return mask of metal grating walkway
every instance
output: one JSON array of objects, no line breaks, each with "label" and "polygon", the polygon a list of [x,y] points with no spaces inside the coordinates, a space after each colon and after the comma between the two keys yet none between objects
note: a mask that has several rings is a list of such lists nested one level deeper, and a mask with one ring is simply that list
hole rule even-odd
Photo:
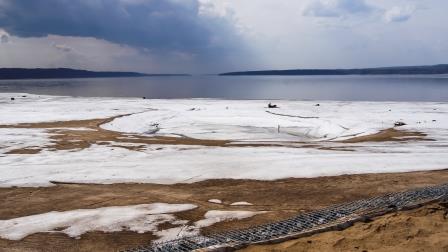
[{"label": "metal grating walkway", "polygon": [[245,229],[203,236],[186,237],[162,243],[156,243],[138,248],[125,251],[127,252],[178,252],[191,251],[208,248],[210,250],[216,249],[220,247],[232,247],[237,248],[245,245],[285,239],[290,238],[297,237],[315,232],[346,225],[362,219],[368,216],[377,215],[437,200],[448,197],[448,184],[417,189],[403,192],[391,193],[385,195],[332,206],[319,210],[307,213],[301,214],[289,219],[273,223],[266,224]]}]

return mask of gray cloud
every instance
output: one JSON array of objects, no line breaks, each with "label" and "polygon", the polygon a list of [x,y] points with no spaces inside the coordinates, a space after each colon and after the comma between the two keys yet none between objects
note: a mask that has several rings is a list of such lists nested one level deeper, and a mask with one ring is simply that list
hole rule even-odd
[{"label": "gray cloud", "polygon": [[404,7],[394,7],[386,11],[385,10],[384,17],[385,21],[390,23],[391,22],[404,22],[410,19],[415,10],[415,7],[410,6],[406,6]]},{"label": "gray cloud", "polygon": [[63,52],[71,52],[72,50],[72,48],[64,44],[53,44],[53,47]]},{"label": "gray cloud", "polygon": [[148,48],[154,55],[161,55],[177,53],[181,55],[195,55],[198,64],[213,61],[216,66],[229,64],[230,60],[226,60],[227,56],[233,52],[244,53],[244,45],[232,23],[223,17],[203,16],[199,14],[200,3],[196,0],[56,0],[0,0],[0,26],[12,35],[20,37],[44,37],[50,34],[63,36],[92,37],[105,40],[119,44],[124,44],[140,48]]},{"label": "gray cloud", "polygon": [[9,41],[9,36],[6,34],[2,34],[0,37],[0,43],[8,43]]},{"label": "gray cloud", "polygon": [[362,13],[368,13],[374,10],[376,8],[366,3],[365,0],[332,0],[328,1],[318,0],[311,0],[304,8],[302,12],[303,16],[328,17],[338,17]]}]

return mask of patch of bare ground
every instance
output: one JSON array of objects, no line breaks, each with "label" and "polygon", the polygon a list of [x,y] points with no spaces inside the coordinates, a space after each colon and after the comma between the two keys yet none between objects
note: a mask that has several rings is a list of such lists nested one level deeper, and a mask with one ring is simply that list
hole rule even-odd
[{"label": "patch of bare ground", "polygon": [[41,152],[41,149],[39,148],[20,148],[22,149],[17,149],[11,150],[5,153],[6,154],[36,154]]},{"label": "patch of bare ground", "polygon": [[[195,204],[199,207],[193,210],[176,214],[178,218],[193,221],[201,219],[207,210],[266,210],[271,212],[240,221],[232,221],[219,223],[203,230],[206,233],[242,228],[288,218],[301,212],[317,209],[334,204],[412,188],[444,183],[448,181],[448,170],[422,172],[387,174],[346,175],[334,177],[305,178],[299,179],[294,178],[272,181],[240,180],[210,180],[189,184],[162,185],[154,184],[113,184],[109,185],[89,184],[77,184],[55,183],[54,187],[32,188],[0,188],[0,219],[8,219],[53,211],[63,211],[76,209],[95,208],[110,206],[119,206],[159,202],[174,203],[190,203]],[[56,233],[40,233],[29,236],[20,241],[11,241],[0,239],[0,251],[115,251],[126,248],[147,244],[154,239],[153,235],[128,232],[105,233],[99,232],[91,232],[84,235],[79,239],[72,239],[65,235]],[[255,204],[252,206],[229,206],[232,202],[245,201]],[[223,205],[210,203],[207,201],[214,198],[223,200]]]},{"label": "patch of bare ground", "polygon": [[344,140],[340,142],[347,143],[351,143],[372,142],[377,142],[396,141],[400,141],[423,140],[432,140],[426,138],[427,134],[420,132],[415,131],[411,131],[399,130],[395,128],[391,128],[382,130],[377,133],[372,134],[363,136],[359,136]]},{"label": "patch of bare ground", "polygon": [[447,209],[445,204],[433,204],[409,211],[399,212],[376,218],[372,222],[366,223],[358,223],[348,229],[341,231],[333,231],[293,240],[277,244],[249,246],[248,248],[239,251],[244,252],[277,252],[281,251],[288,252],[355,251],[378,252],[395,251],[444,252],[448,251],[448,230]]}]

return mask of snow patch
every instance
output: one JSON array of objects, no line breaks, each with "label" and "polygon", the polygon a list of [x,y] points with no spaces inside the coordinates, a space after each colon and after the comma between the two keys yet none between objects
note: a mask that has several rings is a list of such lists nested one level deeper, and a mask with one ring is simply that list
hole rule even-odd
[{"label": "snow patch", "polygon": [[259,212],[251,211],[228,211],[214,210],[210,210],[204,215],[205,219],[200,220],[196,222],[195,221],[195,226],[199,228],[210,226],[219,222],[227,221],[232,220],[239,220],[252,217],[256,215],[266,213],[266,211],[257,211]]},{"label": "snow patch", "polygon": [[270,147],[254,148],[240,148],[206,147],[180,150],[181,146],[165,146],[160,150],[146,149],[138,152],[125,149],[99,145],[94,145],[87,149],[76,151],[42,151],[38,154],[28,155],[5,155],[0,158],[0,166],[2,170],[2,175],[0,179],[0,187],[23,186],[51,186],[50,181],[81,183],[101,183],[105,184],[133,182],[140,183],[161,183],[166,184],[181,183],[190,183],[210,179],[243,179],[272,180],[293,177],[306,177],[335,176],[343,174],[379,173],[392,172],[405,172],[423,170],[446,169],[448,162],[447,148],[442,143],[429,147],[425,146],[432,143],[425,142],[420,144],[412,144],[402,145],[395,143],[360,146],[358,151],[325,151],[307,148]]},{"label": "snow patch", "polygon": [[[249,218],[255,215],[265,213],[261,211],[257,212],[245,211],[225,211],[213,210],[209,211],[204,215],[204,219],[197,221],[192,225],[188,225],[188,220],[178,220],[172,213],[187,211],[198,207],[192,204],[176,204],[155,203],[130,206],[105,207],[94,209],[84,209],[59,212],[55,211],[51,212],[6,220],[0,220],[0,238],[11,240],[20,240],[29,235],[42,232],[59,232],[64,233],[73,238],[78,238],[83,234],[91,231],[116,232],[128,230],[140,233],[151,232],[155,235],[160,237],[157,241],[166,241],[185,236],[199,235],[201,228],[213,225],[219,222]],[[181,225],[176,227],[163,230],[158,230],[158,226],[164,223],[169,223],[173,225]]]},{"label": "snow patch", "polygon": [[222,201],[218,199],[209,199],[208,202],[218,204],[222,204]]},{"label": "snow patch", "polygon": [[[20,149],[27,148],[27,149],[40,148],[46,145],[50,144],[50,138],[51,134],[47,133],[44,129],[32,129],[10,128],[0,128],[0,154],[16,149]],[[1,161],[0,164],[1,167]]]},{"label": "snow patch", "polygon": [[[191,210],[198,206],[190,204],[176,204],[154,203],[129,206],[106,207],[94,209],[84,209],[60,212],[57,211],[6,220],[0,220],[0,237],[4,239],[15,240],[20,240],[29,235],[40,232],[62,232],[72,237],[78,237],[87,232],[92,231],[115,232],[125,230],[129,230],[141,233],[153,231],[157,231],[157,225],[168,222],[174,224],[178,224],[175,217],[168,213],[173,213]],[[54,230],[64,228],[60,231]]]},{"label": "snow patch", "polygon": [[248,202],[242,201],[240,202],[235,202],[229,205],[234,206],[252,206],[253,204]]},{"label": "snow patch", "polygon": [[260,211],[256,212],[252,211],[228,211],[214,210],[210,210],[204,215],[204,219],[197,221],[192,225],[186,225],[156,232],[155,234],[161,237],[156,242],[161,242],[171,240],[182,237],[198,235],[200,233],[200,229],[206,227],[211,226],[217,223],[226,221],[246,219],[254,216],[260,214],[266,213],[266,211]]}]

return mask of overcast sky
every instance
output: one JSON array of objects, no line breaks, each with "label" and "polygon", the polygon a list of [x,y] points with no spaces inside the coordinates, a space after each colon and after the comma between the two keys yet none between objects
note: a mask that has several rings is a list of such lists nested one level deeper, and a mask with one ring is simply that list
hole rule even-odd
[{"label": "overcast sky", "polygon": [[305,68],[335,68],[433,64],[448,63],[448,1],[444,0],[0,0],[0,67],[66,67],[96,70],[126,70],[153,73],[165,72],[212,73],[239,70]]}]

